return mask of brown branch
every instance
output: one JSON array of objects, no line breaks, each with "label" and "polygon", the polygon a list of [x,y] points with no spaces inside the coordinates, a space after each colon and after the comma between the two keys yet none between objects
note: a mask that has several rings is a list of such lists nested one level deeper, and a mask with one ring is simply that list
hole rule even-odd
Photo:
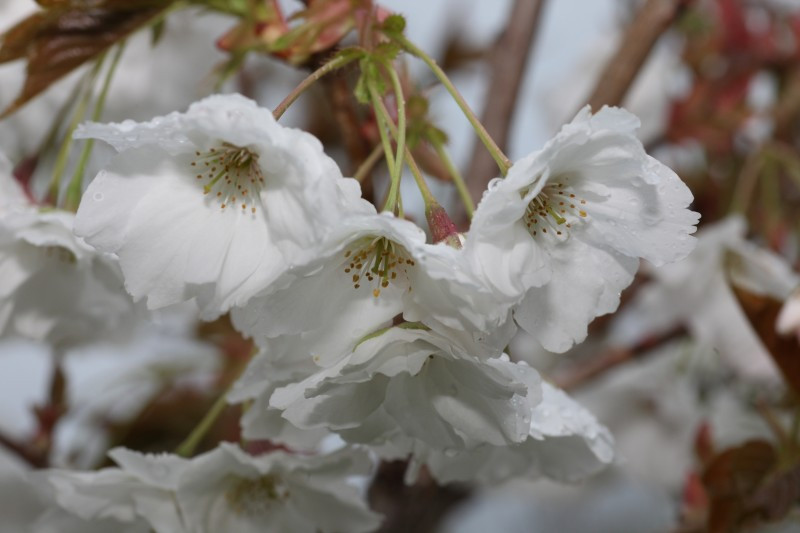
[{"label": "brown branch", "polygon": [[31,466],[35,468],[43,468],[47,466],[47,456],[43,453],[31,450],[27,446],[20,444],[3,434],[0,434],[0,447],[3,447],[12,452]]},{"label": "brown branch", "polygon": [[606,66],[588,102],[594,111],[600,109],[603,105],[616,106],[621,104],[626,94],[658,39],[692,0],[647,0],[627,30],[616,52]]},{"label": "brown branch", "polygon": [[559,387],[566,390],[571,390],[581,386],[609,371],[631,360],[637,359],[653,351],[657,347],[686,334],[686,330],[682,327],[678,327],[656,338],[647,339],[631,348],[612,348],[601,354],[588,360],[577,363],[565,371],[554,376],[552,381]]},{"label": "brown branch", "polygon": [[440,530],[441,521],[457,506],[465,501],[472,494],[469,487],[457,484],[451,484],[444,486],[437,485],[424,468],[420,471],[420,477],[414,485],[405,485],[404,476],[408,463],[404,461],[383,461],[369,490],[369,507],[385,516],[384,521],[377,533],[432,533]]},{"label": "brown branch", "polygon": [[[516,104],[527,61],[532,49],[532,44],[536,34],[545,0],[516,0],[512,8],[506,29],[494,45],[489,56],[492,74],[492,80],[487,92],[487,98],[481,120],[486,129],[501,149],[506,149],[511,120]],[[496,165],[490,154],[482,148],[474,150],[466,180],[471,196],[477,203],[490,180],[498,175]]]}]

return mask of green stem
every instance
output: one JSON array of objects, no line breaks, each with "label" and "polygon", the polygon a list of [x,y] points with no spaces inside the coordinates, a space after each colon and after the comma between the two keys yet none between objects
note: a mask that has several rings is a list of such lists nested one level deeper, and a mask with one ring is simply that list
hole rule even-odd
[{"label": "green stem", "polygon": [[93,83],[105,59],[105,53],[98,58],[93,68],[84,80],[82,89],[83,94],[77,104],[70,122],[65,133],[55,161],[49,195],[54,205],[58,205],[58,200],[60,193],[60,188],[61,178],[66,168],[69,158],[69,154],[72,142],[72,136],[80,121],[84,118],[92,93]]},{"label": "green stem", "polygon": [[448,155],[442,143],[434,143],[434,147],[440,159],[447,169],[456,187],[469,218],[472,218],[475,208],[473,201],[464,181],[463,177]]},{"label": "green stem", "polygon": [[409,168],[422,195],[426,208],[436,202],[435,198],[428,187],[426,182],[410,151],[406,147],[405,152],[406,161]]},{"label": "green stem", "polygon": [[734,188],[729,213],[737,213],[746,214],[750,207],[755,191],[756,186],[763,168],[763,151],[760,149],[751,153],[746,159],[737,179]]},{"label": "green stem", "polygon": [[[426,206],[436,201],[423,177],[420,170],[412,156],[410,150],[404,146],[404,155],[410,170],[421,193]],[[384,103],[380,101],[376,105],[378,114],[388,118],[389,115]],[[389,128],[391,133],[396,138],[401,134],[391,121],[389,121]]]},{"label": "green stem", "polygon": [[449,92],[464,114],[480,139],[492,156],[499,168],[502,175],[506,175],[512,163],[491,137],[460,93],[434,59],[401,35],[395,35],[391,37],[399,43],[404,49],[424,62]]},{"label": "green stem", "polygon": [[278,105],[273,112],[273,116],[278,120],[298,97],[317,81],[327,74],[349,63],[357,58],[356,54],[339,55],[323,65],[308,76],[283,99]]},{"label": "green stem", "polygon": [[397,205],[396,207],[397,217],[401,219],[405,219],[404,211],[402,195],[398,195]]},{"label": "green stem", "polygon": [[[384,64],[388,72],[393,88],[397,105],[397,111],[398,121],[396,131],[392,130],[395,138],[396,144],[395,173],[401,176],[403,164],[403,156],[407,153],[406,146],[406,123],[405,100],[403,90],[398,76],[396,71],[391,64]],[[388,123],[392,123],[391,118]]]},{"label": "green stem", "polygon": [[370,153],[364,161],[360,164],[353,177],[357,181],[361,183],[370,172],[378,161],[383,155],[383,148],[381,144],[375,145]]},{"label": "green stem", "polygon": [[227,389],[215,402],[203,418],[187,437],[175,450],[175,454],[184,457],[190,457],[194,452],[197,446],[205,436],[208,431],[214,424],[219,416],[227,408]]},{"label": "green stem", "polygon": [[[94,139],[88,139],[85,143],[71,180],[66,192],[65,204],[65,208],[72,211],[77,210],[82,192],[83,186],[83,179],[85,171],[94,143]],[[124,50],[125,43],[124,41],[119,44],[108,69],[99,95],[92,114],[91,120],[96,122],[101,119],[107,96],[114,73]]]},{"label": "green stem", "polygon": [[391,177],[391,183],[383,209],[385,211],[394,211],[397,201],[399,189],[401,174],[396,172],[397,166],[395,162],[395,157],[392,151],[391,144],[387,134],[387,130],[394,125],[389,116],[381,97],[373,83],[368,80],[367,84],[375,112],[378,129]]}]

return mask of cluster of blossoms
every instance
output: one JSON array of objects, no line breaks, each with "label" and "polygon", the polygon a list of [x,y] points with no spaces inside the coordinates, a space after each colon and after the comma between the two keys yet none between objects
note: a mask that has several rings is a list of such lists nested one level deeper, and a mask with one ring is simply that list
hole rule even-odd
[{"label": "cluster of blossoms", "polygon": [[[50,262],[68,263],[71,290],[99,299],[77,307],[91,316],[70,316],[90,332],[113,330],[143,301],[149,311],[191,301],[205,320],[230,312],[235,328],[255,341],[258,350],[226,399],[246,406],[241,422],[244,440],[269,440],[282,450],[253,456],[231,443],[189,460],[176,456],[147,456],[119,448],[110,453],[118,467],[91,473],[52,471],[46,473],[60,507],[84,520],[111,519],[131,525],[132,530],[201,531],[370,531],[380,522],[345,478],[370,471],[371,458],[408,459],[407,480],[412,481],[423,466],[438,482],[469,481],[496,483],[517,475],[577,481],[614,461],[613,438],[595,417],[523,362],[511,361],[502,350],[520,327],[550,351],[562,352],[584,339],[593,318],[616,310],[622,290],[630,284],[642,258],[655,265],[677,261],[691,252],[697,215],[688,209],[692,194],[673,172],[646,154],[634,134],[639,120],[622,109],[583,110],[542,149],[520,160],[485,193],[465,236],[430,244],[423,229],[362,199],[358,182],[344,176],[313,135],[278,125],[270,111],[239,95],[211,96],[188,109],[143,123],[84,124],[75,137],[103,140],[119,152],[88,186],[76,215],[37,209],[18,188],[16,206],[0,204],[0,267],[18,278],[0,310],[0,327],[29,336],[59,336],[52,342],[67,342],[61,330],[86,336],[84,330],[49,318],[49,310],[28,311],[25,294],[37,287]],[[16,186],[5,168],[3,186]],[[340,449],[325,454],[333,439]]]}]

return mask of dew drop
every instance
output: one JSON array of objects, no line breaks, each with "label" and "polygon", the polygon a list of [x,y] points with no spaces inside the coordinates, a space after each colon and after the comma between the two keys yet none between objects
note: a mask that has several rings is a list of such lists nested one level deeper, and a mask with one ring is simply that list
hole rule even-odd
[{"label": "dew drop", "polygon": [[101,192],[95,192],[93,195],[93,200],[99,202],[103,201],[104,199],[104,194]]}]

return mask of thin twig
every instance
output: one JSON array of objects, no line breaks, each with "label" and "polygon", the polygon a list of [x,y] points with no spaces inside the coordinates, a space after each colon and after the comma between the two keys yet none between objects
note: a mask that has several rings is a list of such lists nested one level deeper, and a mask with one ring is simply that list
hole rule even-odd
[{"label": "thin twig", "polygon": [[648,0],[638,12],[626,32],[616,52],[606,66],[588,102],[594,110],[599,110],[603,105],[616,106],[621,104],[626,94],[658,39],[672,23],[680,13],[693,0]]},{"label": "thin twig", "polygon": [[12,452],[31,466],[35,468],[43,468],[47,466],[47,456],[41,453],[36,453],[30,450],[26,447],[14,441],[4,434],[0,433],[0,446]]},{"label": "thin twig", "polygon": [[587,361],[576,364],[565,372],[555,375],[553,381],[560,389],[571,390],[577,388],[613,369],[631,360],[636,359],[652,352],[655,348],[686,334],[686,330],[682,327],[678,327],[656,338],[648,339],[631,348],[612,348],[604,353],[592,358]]},{"label": "thin twig", "polygon": [[[511,10],[507,27],[493,47],[489,57],[492,75],[481,120],[486,129],[501,149],[505,151],[511,123],[527,62],[533,48],[532,44],[538,28],[545,0],[516,0]],[[490,154],[483,150],[474,150],[466,179],[472,199],[476,202],[480,199],[489,181],[497,175],[497,170]]]}]

